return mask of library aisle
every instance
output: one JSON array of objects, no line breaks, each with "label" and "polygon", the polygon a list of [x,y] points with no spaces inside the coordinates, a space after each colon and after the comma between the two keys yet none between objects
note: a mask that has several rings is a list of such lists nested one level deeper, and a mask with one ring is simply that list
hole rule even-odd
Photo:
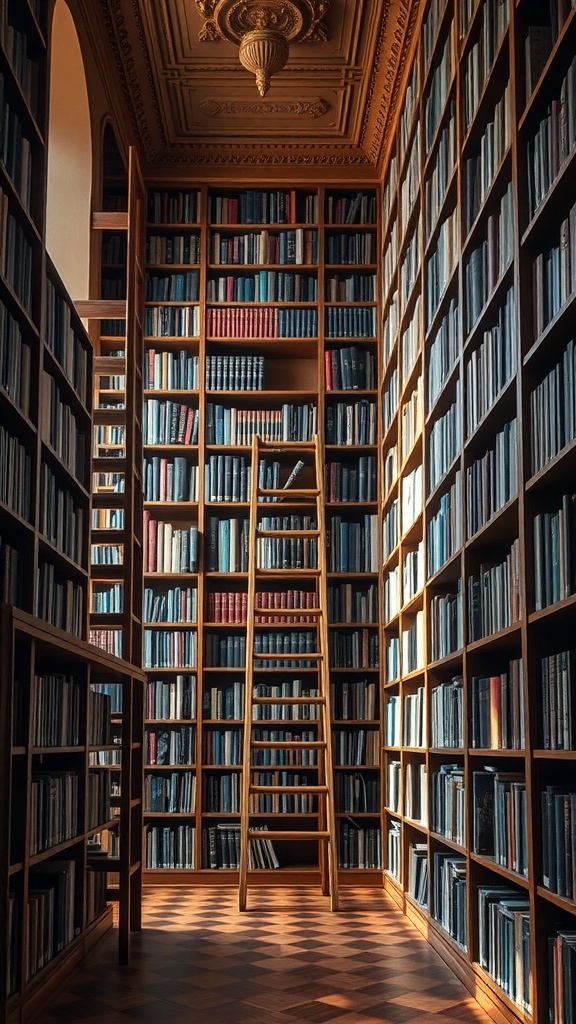
[{"label": "library aisle", "polygon": [[330,913],[328,902],[310,888],[254,888],[248,913],[238,914],[236,888],[146,888],[144,893],[144,931],[133,938],[130,967],[118,968],[112,933],[90,955],[65,988],[55,995],[35,1024],[74,1022],[85,1024],[127,1024],[131,1021],[200,1024],[300,1024],[307,1022],[353,1024],[490,1024],[490,1020],[416,929],[410,925],[380,888],[350,888],[343,891],[341,913]]}]

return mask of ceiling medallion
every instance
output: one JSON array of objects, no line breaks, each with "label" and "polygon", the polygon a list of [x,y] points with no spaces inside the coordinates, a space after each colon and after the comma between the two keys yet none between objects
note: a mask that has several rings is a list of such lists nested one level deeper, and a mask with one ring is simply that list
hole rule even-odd
[{"label": "ceiling medallion", "polygon": [[258,91],[263,98],[269,89],[271,77],[286,66],[291,42],[324,41],[328,38],[327,28],[323,20],[331,0],[195,0],[196,8],[205,22],[199,34],[200,41],[213,41],[225,39],[239,45],[239,60],[248,71],[255,75]]}]

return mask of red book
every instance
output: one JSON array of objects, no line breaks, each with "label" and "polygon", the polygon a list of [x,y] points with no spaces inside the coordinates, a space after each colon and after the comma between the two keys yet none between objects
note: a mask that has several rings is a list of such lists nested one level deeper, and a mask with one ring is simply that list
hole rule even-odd
[{"label": "red book", "polygon": [[502,682],[500,676],[492,676],[490,679],[490,742],[492,750],[501,748],[501,725],[500,702],[500,695]]},{"label": "red book", "polygon": [[331,352],[327,349],[324,354],[325,366],[326,390],[330,391],[333,390],[332,363],[331,358]]},{"label": "red book", "polygon": [[233,301],[234,297],[234,279],[232,276],[228,276],[226,280],[226,301]]},{"label": "red book", "polygon": [[217,622],[222,622],[223,609],[222,608],[222,595],[219,591],[214,594],[210,596],[213,598],[213,617],[212,621]]},{"label": "red book", "polygon": [[158,521],[154,519],[150,518],[148,532],[148,572],[155,572],[157,568],[157,548],[158,526]]},{"label": "red book", "polygon": [[156,734],[153,730],[149,734],[149,765],[156,765]]}]

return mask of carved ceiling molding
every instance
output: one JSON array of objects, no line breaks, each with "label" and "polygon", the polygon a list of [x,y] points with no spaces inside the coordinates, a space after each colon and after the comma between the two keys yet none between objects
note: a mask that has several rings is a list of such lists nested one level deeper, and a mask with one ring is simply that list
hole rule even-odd
[{"label": "carved ceiling molding", "polygon": [[211,0],[194,0],[197,11],[205,21],[198,35],[201,42],[215,42],[219,40],[228,40],[239,43],[243,36],[258,29],[268,29],[281,33],[289,44],[293,42],[325,42],[328,38],[328,31],[324,18],[332,0],[265,0]]},{"label": "carved ceiling molding", "polygon": [[324,115],[331,109],[331,104],[320,98],[309,101],[261,101],[249,102],[229,100],[227,101],[210,98],[200,101],[199,108],[205,116],[217,118],[219,117],[234,116],[238,114],[253,116],[279,115],[284,116],[298,116],[315,119]]},{"label": "carved ceiling molding", "polygon": [[296,152],[292,146],[267,146],[266,150],[255,154],[253,146],[245,152],[239,150],[238,146],[220,146],[216,149],[208,145],[194,146],[194,150],[180,155],[173,150],[165,151],[156,159],[158,164],[175,164],[183,162],[194,165],[210,166],[257,165],[278,165],[283,164],[295,166],[352,166],[371,167],[371,162],[364,153],[349,153],[321,151],[322,147],[316,145],[309,147],[310,152],[305,152],[301,145]]},{"label": "carved ceiling molding", "polygon": [[[420,0],[386,0],[368,92],[365,117],[363,121],[360,143],[366,150],[372,163],[377,164],[390,135],[391,125],[394,118],[402,76],[420,8]],[[391,24],[395,22],[393,32]]]}]

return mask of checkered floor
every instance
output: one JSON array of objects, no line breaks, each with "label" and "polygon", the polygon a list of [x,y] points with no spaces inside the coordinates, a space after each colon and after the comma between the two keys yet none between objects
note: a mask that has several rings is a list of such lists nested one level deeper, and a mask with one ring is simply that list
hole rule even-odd
[{"label": "checkered floor", "polygon": [[56,994],[37,1023],[127,1024],[134,1022],[205,1024],[367,1024],[491,1024],[486,1015],[430,947],[379,889],[343,889],[340,913],[331,914],[326,901],[315,889],[279,888],[249,890],[249,912],[238,914],[236,889],[220,888],[158,888],[146,890],[144,913],[145,930],[133,938],[130,966],[117,967],[114,935],[110,935],[90,955],[65,989]]}]

